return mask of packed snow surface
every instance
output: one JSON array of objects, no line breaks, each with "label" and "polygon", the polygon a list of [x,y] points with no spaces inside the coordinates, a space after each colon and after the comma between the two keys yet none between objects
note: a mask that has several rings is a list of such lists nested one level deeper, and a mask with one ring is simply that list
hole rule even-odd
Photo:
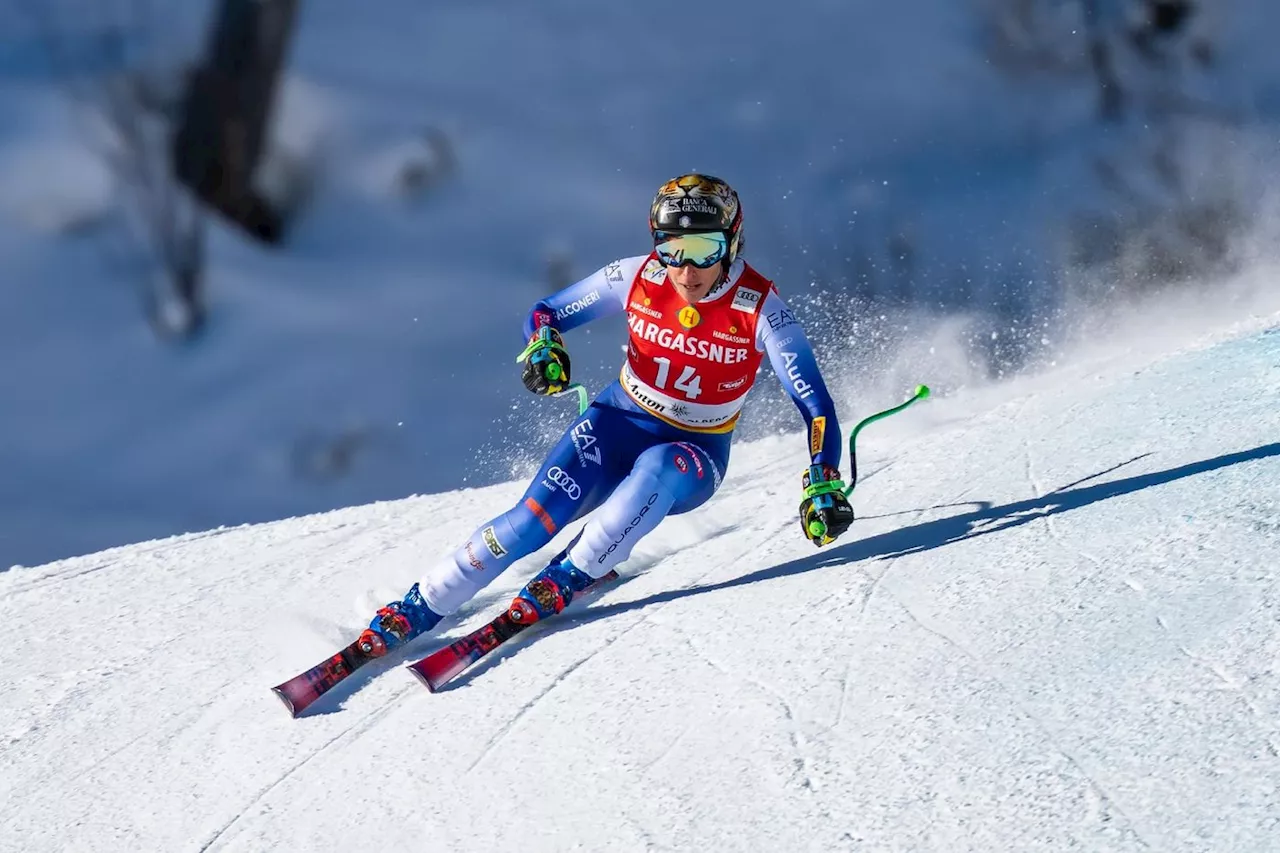
[{"label": "packed snow surface", "polygon": [[[1133,343],[1015,383],[933,400],[865,432],[854,530],[833,547],[817,551],[800,537],[795,519],[804,437],[788,434],[737,446],[722,493],[702,510],[665,522],[625,568],[625,580],[490,657],[434,696],[391,659],[371,665],[295,721],[268,689],[348,643],[377,605],[404,591],[424,566],[521,493],[518,481],[153,542],[0,574],[4,690],[0,690],[0,849],[7,850],[551,850],[918,850],[1275,851],[1280,818],[1280,315],[1161,354]],[[436,634],[412,645],[421,654],[495,614],[546,555],[520,563]],[[858,401],[863,413],[896,401]]]}]

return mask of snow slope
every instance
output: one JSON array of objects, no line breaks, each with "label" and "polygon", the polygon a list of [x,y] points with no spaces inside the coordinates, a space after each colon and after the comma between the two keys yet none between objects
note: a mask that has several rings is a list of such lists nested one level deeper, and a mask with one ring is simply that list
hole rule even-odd
[{"label": "snow slope", "polygon": [[[89,73],[103,24],[133,7],[154,10],[141,51],[164,68],[198,47],[211,2],[0,2],[0,364],[0,566],[29,565],[159,536],[502,481],[526,456],[515,445],[547,412],[527,396],[512,366],[524,311],[548,290],[547,255],[563,251],[577,276],[645,248],[644,212],[659,181],[694,167],[726,176],[744,195],[750,260],[775,281],[813,332],[824,366],[836,362],[850,336],[864,349],[898,325],[813,296],[874,273],[888,290],[903,284],[899,233],[909,235],[917,284],[981,314],[997,303],[1052,305],[1057,297],[1047,244],[1069,212],[1114,204],[1095,173],[1099,152],[1140,142],[1096,123],[1096,91],[1088,77],[1010,80],[978,45],[979,3],[932,0],[909,4],[812,0],[789,3],[783,20],[773,0],[698,6],[672,0],[594,5],[586,15],[579,0],[356,4],[327,0],[304,2],[281,101],[282,134],[320,151],[327,179],[284,253],[267,252],[215,223],[208,246],[210,326],[204,339],[178,350],[156,343],[137,306],[142,261],[121,232],[117,192],[97,155],[104,131],[51,73],[32,10],[49,12]],[[1211,101],[1242,121],[1228,136],[1230,155],[1197,149],[1194,190],[1248,150],[1274,154],[1280,110],[1280,54],[1272,44],[1280,14],[1272,0],[1211,4],[1225,30]],[[409,201],[393,191],[394,176],[427,127],[445,131],[457,146],[458,173],[425,198]],[[576,376],[596,389],[617,373],[619,320],[572,336]],[[939,377],[940,360],[912,364],[941,391],[966,384]],[[876,383],[892,370],[860,354],[856,370]],[[1063,31],[1061,49],[1084,56],[1082,29]],[[1274,185],[1273,168],[1245,172],[1259,193]],[[784,394],[757,391],[753,416],[768,398],[789,409]],[[867,387],[840,388],[841,405]],[[1019,338],[1007,323],[998,327],[1002,342]]]},{"label": "snow slope", "polygon": [[[391,662],[372,667],[305,718],[292,720],[267,688],[334,651],[389,593],[399,593],[428,561],[521,493],[516,482],[158,541],[0,574],[0,850],[541,850],[923,850],[1274,851],[1280,828],[1280,313],[1159,355],[1133,342],[1030,381],[928,403],[866,432],[853,536],[816,552],[793,529],[804,440],[792,434],[737,446],[723,491],[709,507],[663,524],[626,568],[626,580],[433,696]],[[540,563],[531,557],[444,629],[449,636],[490,616]]]}]

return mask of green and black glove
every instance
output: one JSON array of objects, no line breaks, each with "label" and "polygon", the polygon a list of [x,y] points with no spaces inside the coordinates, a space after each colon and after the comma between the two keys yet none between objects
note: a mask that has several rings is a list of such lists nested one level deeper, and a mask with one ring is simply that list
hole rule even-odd
[{"label": "green and black glove", "polygon": [[854,521],[854,512],[844,493],[844,486],[838,470],[827,465],[811,465],[803,475],[804,498],[800,504],[799,511],[802,528],[806,537],[819,547],[829,544],[845,532]]},{"label": "green and black glove", "polygon": [[522,381],[531,392],[542,395],[556,394],[564,390],[570,383],[570,360],[559,332],[549,326],[543,326],[530,340],[529,345],[519,358],[523,362]]}]

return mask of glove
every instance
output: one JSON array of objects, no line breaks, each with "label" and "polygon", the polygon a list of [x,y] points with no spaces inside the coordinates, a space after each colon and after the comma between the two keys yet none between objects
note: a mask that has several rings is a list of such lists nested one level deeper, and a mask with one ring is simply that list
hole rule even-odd
[{"label": "glove", "polygon": [[541,395],[557,394],[570,384],[570,360],[559,332],[549,326],[543,326],[530,340],[529,345],[521,355],[523,363],[522,382],[533,393]]},{"label": "glove", "polygon": [[838,470],[827,465],[812,465],[803,476],[804,497],[799,508],[800,519],[804,535],[818,547],[829,544],[845,532],[854,520],[854,512],[843,491],[844,487]]}]

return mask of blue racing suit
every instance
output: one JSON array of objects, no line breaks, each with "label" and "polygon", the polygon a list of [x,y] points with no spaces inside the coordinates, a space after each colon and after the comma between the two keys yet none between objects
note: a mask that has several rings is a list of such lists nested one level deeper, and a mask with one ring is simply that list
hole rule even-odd
[{"label": "blue racing suit", "polygon": [[[558,531],[596,510],[566,549],[571,564],[593,577],[601,577],[627,559],[636,543],[668,515],[685,513],[705,503],[719,487],[727,470],[733,431],[712,432],[683,428],[646,410],[615,380],[597,396],[585,413],[571,422],[516,505],[477,528],[461,547],[427,571],[419,587],[432,610],[443,615],[454,612],[513,563],[548,544]],[[813,464],[841,465],[841,438],[835,411],[803,329],[772,287],[759,310],[755,341],[757,352],[763,352],[805,419]],[[563,332],[626,309],[630,283],[648,270],[645,256],[620,260],[534,305],[525,324],[526,339],[540,325],[550,325]],[[703,302],[725,293],[743,272],[743,260],[737,259],[725,279]]]}]

